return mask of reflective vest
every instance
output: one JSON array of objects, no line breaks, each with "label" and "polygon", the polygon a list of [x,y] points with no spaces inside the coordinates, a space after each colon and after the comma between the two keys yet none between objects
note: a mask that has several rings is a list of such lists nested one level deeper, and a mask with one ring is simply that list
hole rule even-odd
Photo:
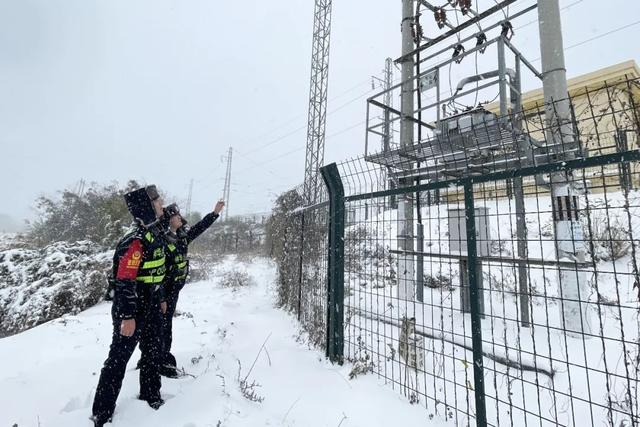
[{"label": "reflective vest", "polygon": [[171,265],[168,267],[171,272],[171,277],[177,282],[186,280],[188,272],[188,262],[184,254],[179,252],[177,247],[173,243],[166,246],[170,255]]},{"label": "reflective vest", "polygon": [[158,284],[164,280],[166,270],[164,246],[163,244],[154,244],[156,238],[155,238],[151,232],[146,232],[144,236],[145,244],[145,252],[143,260],[139,268],[136,280],[143,283]]}]

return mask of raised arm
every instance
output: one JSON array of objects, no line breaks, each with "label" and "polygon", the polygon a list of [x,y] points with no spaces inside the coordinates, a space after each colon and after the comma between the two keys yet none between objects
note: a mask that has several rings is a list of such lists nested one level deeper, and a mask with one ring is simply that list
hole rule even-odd
[{"label": "raised arm", "polygon": [[187,232],[187,240],[189,244],[210,227],[219,217],[221,212],[224,207],[224,201],[218,201],[214,207],[214,211],[204,216],[201,221],[192,226]]}]

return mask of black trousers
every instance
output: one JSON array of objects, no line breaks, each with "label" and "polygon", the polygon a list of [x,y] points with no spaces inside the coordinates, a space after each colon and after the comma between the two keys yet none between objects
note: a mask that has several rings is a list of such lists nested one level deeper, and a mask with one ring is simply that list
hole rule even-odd
[{"label": "black trousers", "polygon": [[172,340],[172,322],[179,296],[180,291],[184,285],[183,283],[176,283],[170,282],[165,285],[165,296],[167,304],[167,311],[162,317],[162,346],[163,350],[162,363],[176,368],[177,363],[175,358],[171,352]]},{"label": "black trousers", "polygon": [[112,340],[108,356],[103,366],[97,388],[92,410],[94,417],[105,422],[112,417],[125,374],[127,363],[139,341],[142,354],[139,378],[140,386],[140,398],[149,401],[155,401],[160,399],[161,378],[159,372],[162,354],[161,347],[162,343],[160,334],[162,321],[162,314],[160,310],[159,300],[157,296],[151,296],[144,306],[139,308],[136,318],[136,329],[134,335],[130,337],[120,335],[121,320],[116,318],[114,306],[112,308],[113,330]]}]

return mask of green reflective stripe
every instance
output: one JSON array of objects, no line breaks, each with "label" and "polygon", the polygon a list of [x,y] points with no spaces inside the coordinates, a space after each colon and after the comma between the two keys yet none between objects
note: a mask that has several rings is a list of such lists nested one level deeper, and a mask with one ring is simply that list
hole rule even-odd
[{"label": "green reflective stripe", "polygon": [[185,266],[186,268],[187,262],[188,261],[183,261],[185,262],[182,262],[175,265],[180,269],[184,268]]},{"label": "green reflective stripe", "polygon": [[147,232],[145,235],[145,239],[150,242],[153,242],[154,239],[152,234],[151,232]]},{"label": "green reflective stripe", "polygon": [[183,279],[187,277],[187,274],[186,273],[182,275],[176,277],[175,280],[179,280]]},{"label": "green reflective stripe", "polygon": [[162,258],[155,260],[144,262],[141,268],[144,269],[148,269],[155,268],[161,266],[165,264],[165,257],[162,257]]},{"label": "green reflective stripe", "polygon": [[172,252],[176,250],[176,246],[172,244],[170,244],[167,246],[170,251]]},{"label": "green reflective stripe", "polygon": [[137,277],[137,281],[144,283],[159,283],[163,281],[164,279],[164,275],[160,275],[158,276],[141,276]]}]

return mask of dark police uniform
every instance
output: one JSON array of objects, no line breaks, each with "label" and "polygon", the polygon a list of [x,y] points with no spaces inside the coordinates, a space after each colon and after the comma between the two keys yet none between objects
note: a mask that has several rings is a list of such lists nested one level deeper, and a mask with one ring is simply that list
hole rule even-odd
[{"label": "dark police uniform", "polygon": [[166,248],[167,264],[167,275],[164,286],[164,294],[167,304],[167,310],[163,317],[162,339],[163,341],[163,366],[161,370],[162,374],[168,376],[176,376],[175,369],[177,365],[175,357],[170,353],[172,342],[172,321],[178,300],[179,293],[184,286],[188,274],[189,264],[187,257],[188,249],[188,245],[205,231],[219,218],[219,214],[211,212],[200,221],[190,228],[182,227],[175,242],[169,243]]},{"label": "dark police uniform", "polygon": [[[111,419],[122,384],[127,364],[138,342],[142,353],[140,375],[140,398],[156,409],[163,403],[160,393],[161,381],[159,370],[162,355],[160,334],[162,319],[160,304],[161,298],[161,287],[166,272],[165,243],[162,227],[148,228],[137,224],[117,244],[113,260],[114,297],[112,307],[113,334],[108,356],[102,368],[92,409],[94,424],[99,427]],[[130,337],[121,335],[121,322],[126,319],[135,319],[135,333]]]}]

